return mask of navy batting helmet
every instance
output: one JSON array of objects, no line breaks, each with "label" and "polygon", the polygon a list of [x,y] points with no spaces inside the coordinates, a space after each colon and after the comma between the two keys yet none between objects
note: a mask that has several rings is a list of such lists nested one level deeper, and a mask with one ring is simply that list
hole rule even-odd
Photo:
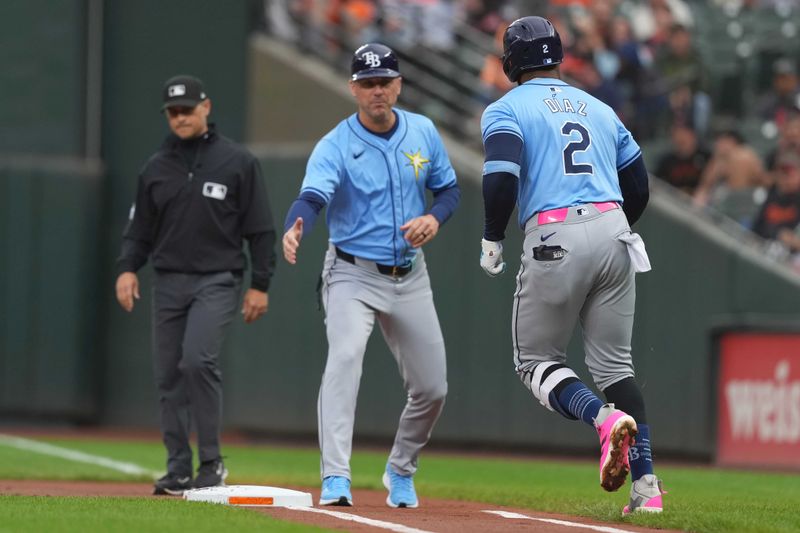
[{"label": "navy batting helmet", "polygon": [[503,40],[504,52],[502,58],[504,72],[511,82],[517,82],[522,72],[542,67],[546,67],[562,63],[563,57],[563,51],[560,36],[551,22],[544,18],[536,16],[528,16],[516,20],[506,29]]},{"label": "navy batting helmet", "polygon": [[351,64],[351,72],[353,81],[364,79],[381,77],[386,78],[394,78],[400,76],[398,61],[397,57],[391,49],[385,45],[374,43],[369,43],[358,48],[354,53]]}]

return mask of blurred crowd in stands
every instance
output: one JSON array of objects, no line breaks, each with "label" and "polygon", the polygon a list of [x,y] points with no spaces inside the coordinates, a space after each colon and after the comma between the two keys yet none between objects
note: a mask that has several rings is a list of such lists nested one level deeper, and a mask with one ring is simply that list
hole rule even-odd
[{"label": "blurred crowd in stands", "polygon": [[[707,26],[726,20],[731,22],[730,32],[735,38],[740,15],[754,13],[796,21],[800,3],[795,0],[300,0],[267,0],[265,5],[272,32],[288,39],[298,39],[292,21],[303,20],[313,29],[336,27],[360,42],[381,41],[397,49],[456,55],[460,44],[459,24],[483,36],[489,47],[478,70],[474,97],[483,107],[513,87],[504,76],[500,59],[503,32],[509,23],[520,16],[538,14],[551,19],[559,32],[566,54],[561,68],[563,77],[613,107],[642,145],[662,146],[649,171],[689,196],[696,207],[724,214],[772,243],[769,252],[779,258],[800,258],[800,82],[797,74],[800,46],[793,46],[794,53],[774,58],[766,68],[772,81],[754,95],[754,105],[740,111],[761,123],[759,131],[770,132],[767,142],[754,147],[739,126],[743,117],[729,116],[727,123],[719,117],[708,75],[715,60],[700,37]],[[796,28],[782,25],[781,29],[791,39]],[[774,35],[763,35],[768,42]]]}]

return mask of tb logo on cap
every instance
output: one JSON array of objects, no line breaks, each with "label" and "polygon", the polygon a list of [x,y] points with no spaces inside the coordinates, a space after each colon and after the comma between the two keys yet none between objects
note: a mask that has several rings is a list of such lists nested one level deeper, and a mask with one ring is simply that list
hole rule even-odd
[{"label": "tb logo on cap", "polygon": [[186,95],[186,89],[185,85],[181,84],[176,84],[178,85],[173,85],[168,87],[168,94],[169,98]]},{"label": "tb logo on cap", "polygon": [[366,64],[373,68],[379,67],[381,65],[380,56],[372,51],[367,51],[362,57]]}]

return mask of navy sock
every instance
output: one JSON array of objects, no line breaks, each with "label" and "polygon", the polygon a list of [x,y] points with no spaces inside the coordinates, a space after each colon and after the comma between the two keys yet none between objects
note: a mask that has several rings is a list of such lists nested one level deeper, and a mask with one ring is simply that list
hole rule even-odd
[{"label": "navy sock", "polygon": [[653,473],[653,465],[650,444],[649,425],[645,424],[638,424],[638,433],[635,438],[636,444],[629,449],[629,456],[632,481],[636,481],[644,475]]},{"label": "navy sock", "polygon": [[604,404],[585,384],[580,381],[574,381],[566,386],[558,395],[558,402],[561,407],[577,419],[580,419],[591,426],[594,426],[594,421],[600,409]]}]

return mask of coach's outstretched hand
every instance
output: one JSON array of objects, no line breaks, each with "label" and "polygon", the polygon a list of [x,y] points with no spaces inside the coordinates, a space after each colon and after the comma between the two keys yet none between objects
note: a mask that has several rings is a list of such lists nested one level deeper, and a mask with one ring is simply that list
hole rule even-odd
[{"label": "coach's outstretched hand", "polygon": [[297,256],[297,250],[299,247],[303,232],[303,218],[298,217],[292,227],[287,230],[282,239],[284,256],[287,262],[291,264],[296,264]]},{"label": "coach's outstretched hand", "polygon": [[503,249],[502,242],[495,242],[482,239],[481,244],[482,249],[480,259],[480,265],[490,277],[495,277],[506,271],[506,263],[504,262],[502,253]]}]

